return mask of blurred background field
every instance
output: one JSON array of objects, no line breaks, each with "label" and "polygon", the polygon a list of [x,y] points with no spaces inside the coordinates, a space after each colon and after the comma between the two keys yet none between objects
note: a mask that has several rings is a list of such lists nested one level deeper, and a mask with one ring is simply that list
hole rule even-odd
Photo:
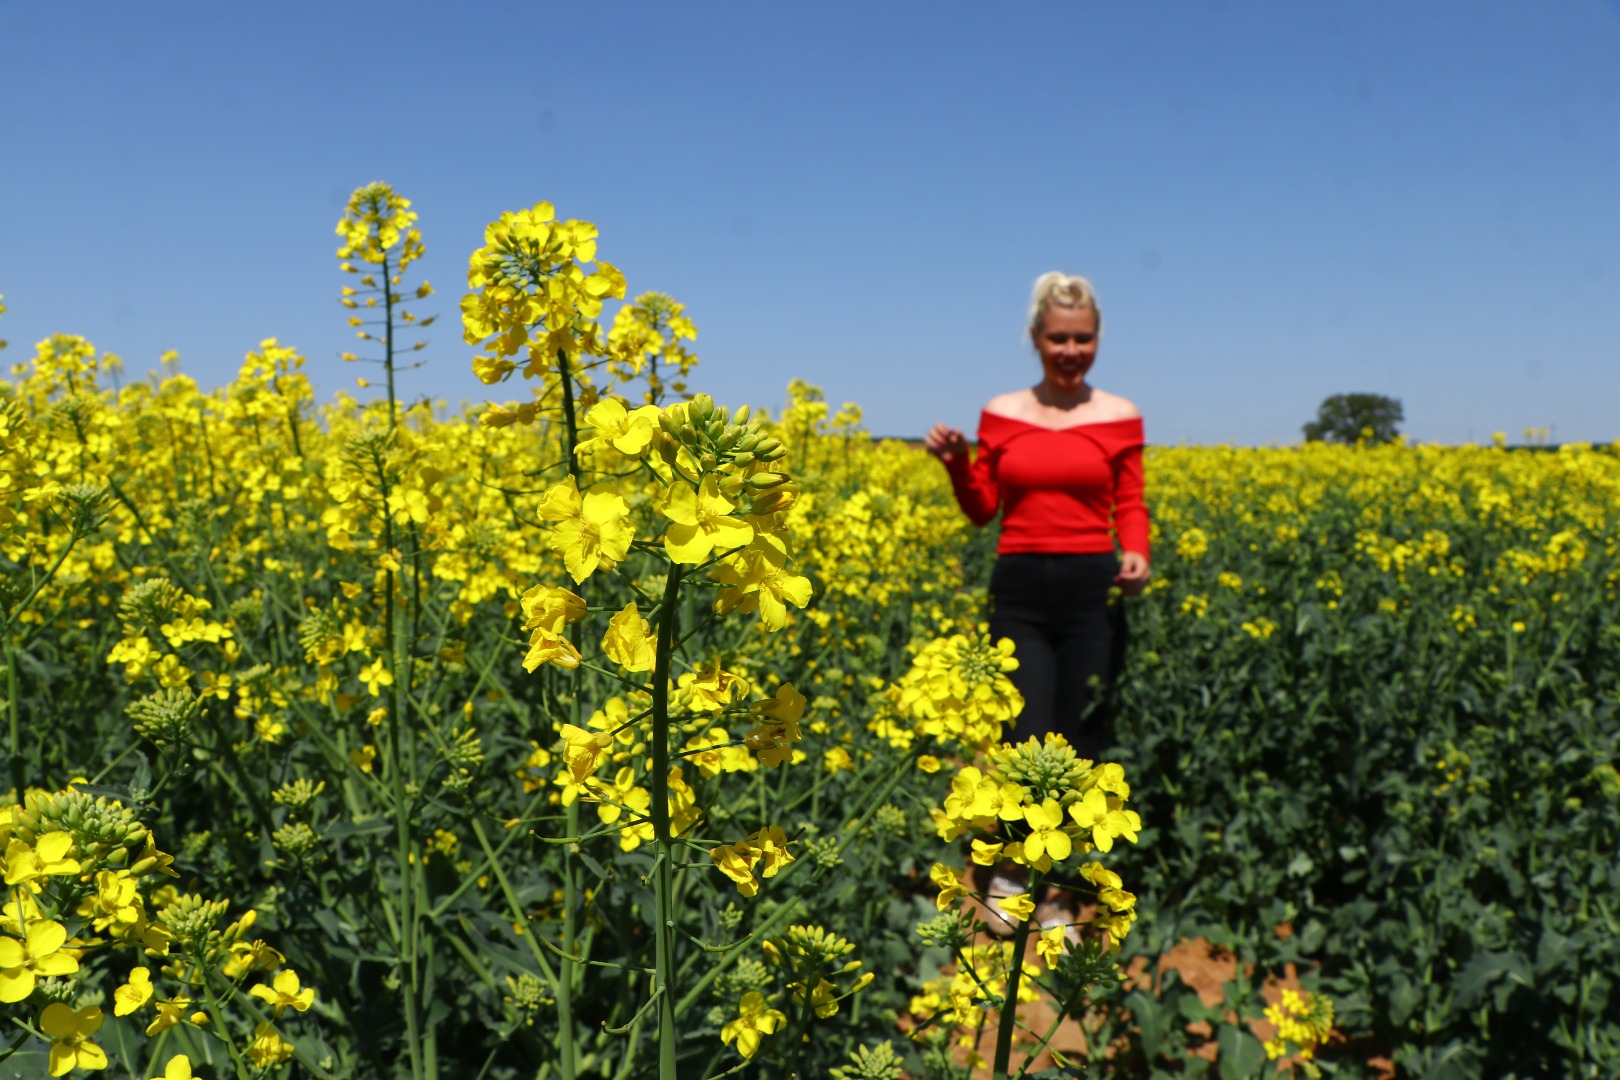
[{"label": "blurred background field", "polygon": [[[235,956],[260,936],[317,996],[281,1021],[287,1049],[237,1061],[186,1022],[143,1039],[157,1002],[112,1015],[128,955],[86,953],[71,994],[40,977],[38,995],[108,1008],[98,1042],[133,1075],[185,1047],[202,1076],[239,1068],[313,1075],[655,1076],[655,1059],[635,1021],[646,991],[633,963],[648,935],[650,849],[597,798],[584,815],[607,826],[566,845],[564,722],[608,730],[626,695],[612,669],[525,671],[520,598],[534,584],[567,580],[531,516],[558,464],[556,419],[505,427],[426,402],[402,408],[390,433],[387,400],[316,402],[296,352],[266,341],[227,388],[205,393],[180,373],[134,378],[85,341],[60,337],[22,355],[6,388],[6,776],[13,795],[66,788],[119,800],[173,856],[177,880],[147,897],[151,916],[193,891],[228,902],[219,924],[257,913]],[[1144,829],[1109,860],[1136,893],[1139,918],[1116,960],[1139,973],[1192,941],[1230,959],[1215,999],[1207,975],[1098,985],[1082,1018],[1089,1047],[1061,1075],[1254,1075],[1272,1068],[1252,1030],[1267,982],[1285,973],[1336,1002],[1335,1034],[1311,1068],[1359,1076],[1373,1059],[1418,1077],[1608,1076],[1620,1065],[1616,928],[1620,674],[1620,456],[1581,445],[1540,453],[1401,444],[1151,449],[1147,461],[1155,534],[1155,580],[1129,607],[1131,645],[1108,759],[1123,764]],[[953,961],[915,933],[936,912],[929,865],[962,858],[929,822],[958,758],[922,758],[895,710],[894,688],[925,643],[977,628],[996,537],[961,518],[940,468],[915,448],[869,437],[854,406],[833,409],[802,382],[764,428],[783,444],[799,492],[783,520],[811,593],[771,634],[752,616],[703,621],[704,599],[690,601],[691,647],[770,694],[789,683],[807,698],[793,762],[773,771],[737,742],[686,762],[708,835],[781,825],[797,858],[750,899],[705,859],[679,876],[680,1057],[692,1074],[825,1075],[859,1047],[891,1042],[908,1076],[948,1077],[966,1058],[927,1005],[927,987]],[[791,999],[758,942],[792,924],[825,926],[875,975],[801,1048],[770,1040],[751,1064],[717,1038],[749,991]],[[680,394],[601,369],[573,376],[586,399]],[[663,579],[634,555],[591,602],[608,611]],[[11,1061],[43,1064],[49,1040],[29,1040],[38,997],[5,1007],[25,1026]],[[569,1071],[557,1059],[561,1026],[573,1025]],[[559,1010],[556,979],[572,980],[571,1011]],[[743,730],[718,714],[722,745]]]}]

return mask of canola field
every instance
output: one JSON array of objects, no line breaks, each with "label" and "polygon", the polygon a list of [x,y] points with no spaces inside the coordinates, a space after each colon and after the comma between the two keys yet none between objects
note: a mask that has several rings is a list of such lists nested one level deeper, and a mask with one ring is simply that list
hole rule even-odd
[{"label": "canola field", "polygon": [[[596,229],[542,205],[498,217],[472,251],[458,320],[494,402],[463,413],[400,396],[395,379],[446,307],[412,271],[425,240],[406,199],[368,184],[343,215],[333,292],[379,373],[368,401],[314,391],[345,372],[271,339],[252,349],[231,385],[206,391],[172,365],[139,380],[90,342],[63,334],[38,343],[0,385],[0,869],[0,1076],[576,1078],[1222,1076],[1609,1077],[1620,1073],[1620,771],[1620,454],[1593,446],[1150,448],[1147,463],[1156,577],[1128,609],[1131,649],[1104,761],[1083,761],[1061,742],[1012,744],[1014,657],[982,629],[995,534],[967,524],[938,465],[797,382],[777,416],[701,395],[694,323],[682,306],[598,257]],[[1236,960],[1213,1006],[1156,963],[1194,938]],[[1007,941],[985,935],[978,869],[1008,859],[1028,867],[1032,892],[997,903],[1018,929]],[[1082,926],[1042,929],[1032,914],[1045,879],[1080,892]]]}]

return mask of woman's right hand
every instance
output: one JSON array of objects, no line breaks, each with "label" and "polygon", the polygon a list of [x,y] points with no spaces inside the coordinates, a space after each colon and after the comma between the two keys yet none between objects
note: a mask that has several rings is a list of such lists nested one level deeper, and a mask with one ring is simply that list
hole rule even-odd
[{"label": "woman's right hand", "polygon": [[965,457],[969,451],[968,441],[961,431],[941,423],[936,423],[927,433],[924,440],[925,448],[933,455],[944,463],[948,463],[957,457]]}]

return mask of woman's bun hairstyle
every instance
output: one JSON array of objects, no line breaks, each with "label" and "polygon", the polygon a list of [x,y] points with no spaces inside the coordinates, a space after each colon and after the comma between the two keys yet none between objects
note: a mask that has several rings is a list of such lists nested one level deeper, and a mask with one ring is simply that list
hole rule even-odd
[{"label": "woman's bun hairstyle", "polygon": [[1089,308],[1096,316],[1099,336],[1102,328],[1102,318],[1091,283],[1084,277],[1064,274],[1058,271],[1050,271],[1039,276],[1034,283],[1028,320],[1028,328],[1031,333],[1038,331],[1047,312],[1053,306],[1074,309]]}]

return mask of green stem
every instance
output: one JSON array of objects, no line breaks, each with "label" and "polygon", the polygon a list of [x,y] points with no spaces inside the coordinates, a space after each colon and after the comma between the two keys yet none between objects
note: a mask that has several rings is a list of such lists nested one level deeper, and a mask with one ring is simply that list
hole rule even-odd
[{"label": "green stem", "polygon": [[661,993],[658,1009],[658,1048],[660,1080],[677,1080],[675,1039],[676,993],[671,981],[675,973],[674,952],[675,915],[672,900],[672,879],[675,850],[671,835],[668,786],[669,754],[669,712],[668,691],[682,569],[678,564],[670,564],[663,599],[658,612],[658,636],[653,681],[650,794],[650,815],[654,829],[655,953],[655,990]]},{"label": "green stem", "polygon": [[[561,1070],[564,1080],[573,1080],[579,1064],[573,1018],[573,994],[576,976],[583,965],[565,960],[559,967],[557,1004],[560,1039]],[[577,422],[574,414],[573,379],[567,352],[560,349],[557,354],[558,372],[563,394],[563,413],[565,421],[565,467],[578,489],[581,476],[577,453]],[[578,887],[573,843],[562,848],[561,873],[564,893],[562,939],[562,950],[568,956],[575,956],[576,950]],[[570,718],[576,726],[580,722],[583,691],[583,673],[575,673]],[[565,830],[567,836],[578,836],[580,832],[579,817],[580,809],[577,800],[566,808]],[[582,625],[577,623],[570,627],[570,638],[577,652],[583,648]]]},{"label": "green stem", "polygon": [[[1023,962],[1023,958],[1031,924],[1028,918],[1020,921],[1013,940],[1012,955],[1006,980],[1005,995],[998,1020],[996,1049],[992,1075],[995,1080],[1007,1080],[1013,1032],[1017,1022],[1017,997]],[[1037,875],[1031,874],[1031,892],[1038,887]]]},{"label": "green stem", "polygon": [[14,622],[29,608],[33,601],[55,576],[81,538],[79,534],[75,532],[54,563],[42,578],[38,579],[27,596],[7,614],[6,622],[0,626],[0,632],[8,631]]},{"label": "green stem", "polygon": [[7,705],[13,788],[14,795],[19,805],[23,802],[23,795],[26,789],[27,771],[21,754],[18,700],[19,695],[15,649],[7,648],[7,672],[8,680]]},{"label": "green stem", "polygon": [[223,1018],[218,999],[213,989],[211,975],[205,966],[199,964],[198,968],[207,1002],[210,1025],[214,1032],[219,1032],[234,1066],[234,1070],[238,1080],[250,1080],[246,1064],[232,1039],[226,1034],[228,1030],[222,1022]]},{"label": "green stem", "polygon": [[566,450],[566,468],[569,474],[576,479],[576,487],[581,478],[580,467],[576,451],[578,444],[577,420],[575,415],[574,398],[572,384],[572,373],[567,352],[560,349],[557,354],[559,375],[563,397],[563,414],[565,426]]},{"label": "green stem", "polygon": [[480,822],[475,819],[471,822],[472,830],[487,858],[491,869],[506,901],[514,926],[523,937],[544,979],[555,991],[560,985],[560,981],[540,947],[534,931],[527,926],[529,920],[499,861],[484,832]]},{"label": "green stem", "polygon": [[[406,791],[408,682],[412,673],[408,642],[402,642],[398,624],[400,614],[396,600],[401,578],[397,571],[388,570],[385,585],[385,649],[393,678],[389,690],[390,705],[387,720],[389,736],[388,795],[394,819],[398,881],[398,929],[394,944],[407,1037],[407,1052],[412,1080],[427,1080],[437,1069],[425,1062],[420,997],[422,991],[419,948],[420,910],[416,903],[419,868],[412,859],[411,806],[413,799]],[[394,551],[393,524],[388,512],[389,482],[382,460],[374,461],[381,499],[386,551]],[[391,423],[393,401],[390,391]],[[391,358],[388,370],[392,381]]]},{"label": "green stem", "polygon": [[396,425],[396,401],[395,378],[394,343],[395,331],[392,314],[395,300],[392,290],[392,281],[387,252],[383,252],[382,277],[384,298],[385,332],[384,348],[387,385],[389,429],[393,430]]}]

